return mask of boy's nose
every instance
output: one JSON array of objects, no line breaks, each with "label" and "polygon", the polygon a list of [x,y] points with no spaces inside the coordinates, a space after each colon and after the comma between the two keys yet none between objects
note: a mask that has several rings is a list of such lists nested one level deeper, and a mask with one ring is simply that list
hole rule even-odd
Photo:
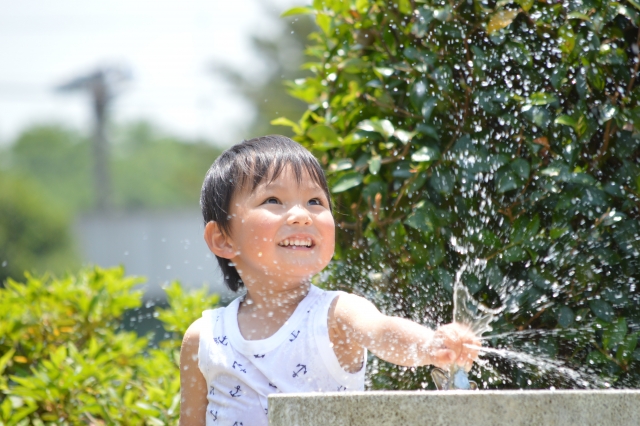
[{"label": "boy's nose", "polygon": [[309,225],[313,222],[308,211],[300,206],[293,206],[289,211],[289,216],[287,222],[290,225],[296,224],[303,225]]}]

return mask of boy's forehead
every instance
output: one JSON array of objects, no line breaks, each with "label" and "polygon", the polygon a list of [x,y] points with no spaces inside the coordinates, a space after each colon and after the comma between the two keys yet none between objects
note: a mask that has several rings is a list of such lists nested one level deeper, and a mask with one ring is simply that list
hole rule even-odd
[{"label": "boy's forehead", "polygon": [[280,172],[277,177],[273,178],[272,172],[263,177],[262,181],[252,190],[252,185],[253,177],[247,177],[245,184],[238,190],[237,195],[241,194],[247,196],[257,192],[260,192],[272,189],[285,189],[290,190],[295,188],[297,190],[322,190],[322,188],[310,175],[308,171],[303,168],[301,172],[300,180],[298,182],[294,170],[289,166],[285,166]]},{"label": "boy's forehead", "polygon": [[321,187],[309,174],[307,170],[303,169],[301,171],[301,175],[298,181],[294,172],[290,166],[284,168],[276,178],[270,176],[266,178],[260,183],[256,189],[262,187],[262,189],[276,189],[281,188],[294,189],[292,188],[301,189],[317,189]]}]

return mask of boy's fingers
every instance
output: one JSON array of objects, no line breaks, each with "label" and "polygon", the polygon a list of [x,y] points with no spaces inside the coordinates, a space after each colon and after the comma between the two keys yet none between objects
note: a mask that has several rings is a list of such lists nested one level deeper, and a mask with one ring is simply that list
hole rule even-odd
[{"label": "boy's fingers", "polygon": [[451,350],[447,350],[446,353],[446,358],[448,362],[454,362],[457,354],[453,351]]},{"label": "boy's fingers", "polygon": [[449,349],[441,349],[434,352],[434,360],[433,364],[439,367],[443,368],[447,368],[451,365],[455,363],[457,356],[455,352]]},{"label": "boy's fingers", "polygon": [[446,367],[451,365],[456,364],[462,367],[468,372],[471,368],[478,355],[478,347],[481,346],[481,341],[469,327],[465,325],[456,323],[441,326],[436,332],[436,340],[439,342],[433,346],[440,349],[433,352],[435,357],[442,366]]}]

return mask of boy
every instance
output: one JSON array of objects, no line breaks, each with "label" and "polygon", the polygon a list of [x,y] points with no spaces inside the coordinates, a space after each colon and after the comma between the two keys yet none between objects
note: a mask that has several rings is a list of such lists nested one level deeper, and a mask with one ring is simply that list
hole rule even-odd
[{"label": "boy", "polygon": [[328,265],[334,253],[335,229],[329,192],[323,171],[315,158],[302,146],[284,136],[265,136],[240,143],[228,149],[215,161],[206,176],[201,193],[201,204],[205,225],[204,238],[210,249],[216,256],[228,286],[234,291],[246,286],[246,294],[224,308],[206,311],[185,333],[180,360],[181,382],[181,425],[268,425],[267,395],[274,392],[335,391],[363,390],[367,349],[386,361],[405,366],[432,365],[446,367],[455,363],[469,370],[477,355],[478,340],[468,328],[458,324],[450,324],[433,331],[409,320],[386,316],[364,298],[341,292],[326,292],[310,284],[310,279]]}]

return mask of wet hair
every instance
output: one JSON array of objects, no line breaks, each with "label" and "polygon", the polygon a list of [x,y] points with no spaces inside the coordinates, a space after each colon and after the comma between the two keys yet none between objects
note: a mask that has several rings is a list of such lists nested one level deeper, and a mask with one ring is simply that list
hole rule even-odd
[{"label": "wet hair", "polygon": [[[324,172],[316,158],[306,149],[296,142],[284,136],[270,135],[244,141],[229,148],[216,159],[206,174],[201,191],[200,204],[205,226],[209,221],[216,221],[223,235],[230,235],[230,207],[233,196],[243,189],[253,190],[265,180],[269,183],[273,182],[287,166],[291,167],[297,183],[301,183],[305,173],[324,191],[331,209],[331,200]],[[224,277],[225,284],[235,293],[244,285],[234,265],[229,260],[216,256]]]}]

